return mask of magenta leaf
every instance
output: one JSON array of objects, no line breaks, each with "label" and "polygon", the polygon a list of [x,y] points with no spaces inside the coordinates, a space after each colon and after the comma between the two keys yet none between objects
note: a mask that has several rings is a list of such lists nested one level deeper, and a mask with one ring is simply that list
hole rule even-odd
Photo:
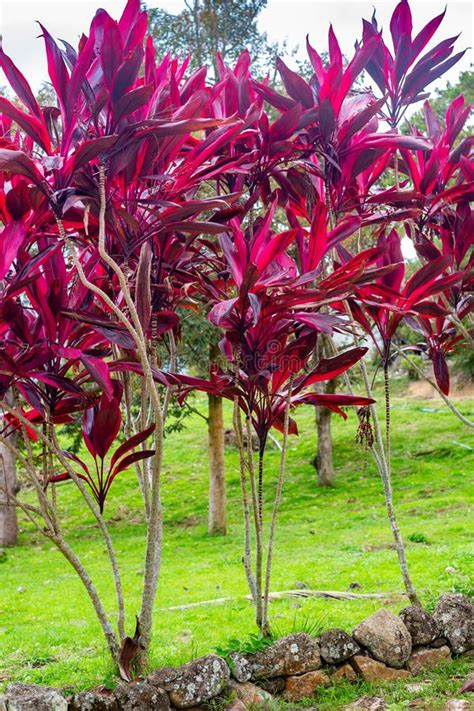
[{"label": "magenta leaf", "polygon": [[16,257],[19,249],[25,238],[26,234],[24,225],[18,222],[13,222],[6,226],[0,234],[0,281],[4,278],[10,268],[13,261]]}]

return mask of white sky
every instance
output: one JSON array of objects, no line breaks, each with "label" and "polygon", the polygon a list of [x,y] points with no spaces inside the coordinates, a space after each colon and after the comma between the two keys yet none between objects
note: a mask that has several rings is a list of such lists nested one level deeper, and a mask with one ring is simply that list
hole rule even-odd
[{"label": "white sky", "polygon": [[[40,20],[54,37],[64,39],[76,46],[81,32],[88,33],[89,24],[98,6],[103,7],[115,18],[119,18],[124,4],[123,0],[0,0],[0,31],[3,36],[3,46],[31,83],[35,90],[43,80],[48,80],[42,39],[38,39],[39,29],[34,20]],[[396,4],[395,0],[335,0],[323,2],[316,0],[269,0],[267,8],[261,13],[260,28],[267,32],[270,40],[288,41],[289,48],[300,45],[299,55],[305,58],[305,37],[308,32],[312,43],[320,52],[327,48],[327,29],[332,22],[343,52],[351,57],[354,41],[361,35],[361,17],[369,19],[375,6],[380,26],[388,29],[390,15]],[[473,0],[453,0],[448,3],[447,13],[437,34],[438,40],[462,33],[457,44],[459,50],[473,46]],[[444,0],[411,0],[415,33],[430,19],[444,9]],[[446,76],[451,82],[455,81],[460,71],[468,69],[474,58],[470,48],[465,56]],[[148,7],[163,7],[172,12],[178,12],[184,5],[183,0],[149,0]],[[6,83],[0,75],[0,85]]]}]

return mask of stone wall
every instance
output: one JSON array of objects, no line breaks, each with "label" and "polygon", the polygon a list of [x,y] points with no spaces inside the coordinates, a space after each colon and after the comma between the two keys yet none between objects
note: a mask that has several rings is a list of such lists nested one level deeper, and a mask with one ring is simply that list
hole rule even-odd
[{"label": "stone wall", "polygon": [[273,697],[280,697],[294,704],[314,695],[317,690],[343,679],[354,681],[360,678],[370,682],[387,681],[409,678],[435,666],[453,655],[474,654],[474,605],[462,594],[446,594],[441,597],[433,614],[412,606],[405,608],[398,616],[383,608],[362,621],[350,635],[339,629],[329,629],[315,639],[304,633],[291,634],[255,653],[232,653],[227,660],[213,653],[179,667],[167,667],[156,670],[147,677],[127,684],[121,682],[114,691],[98,688],[66,698],[60,690],[17,683],[9,686],[5,695],[0,697],[0,711],[124,711],[186,709],[205,711],[209,704],[224,711],[245,711],[257,707],[271,707]]}]

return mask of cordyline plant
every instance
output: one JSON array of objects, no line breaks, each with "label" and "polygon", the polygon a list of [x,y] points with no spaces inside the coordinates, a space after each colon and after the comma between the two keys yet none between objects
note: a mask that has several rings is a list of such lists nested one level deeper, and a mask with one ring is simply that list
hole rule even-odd
[{"label": "cordyline plant", "polygon": [[[315,73],[308,82],[280,61],[278,67],[287,95],[279,94],[265,84],[253,83],[256,90],[282,114],[279,122],[289,124],[300,107],[292,144],[291,167],[272,174],[280,188],[279,201],[285,205],[290,226],[299,230],[299,241],[304,244],[305,235],[311,235],[321,218],[321,201],[326,205],[328,226],[343,238],[359,228],[359,238],[371,228],[378,254],[377,265],[386,272],[356,288],[352,296],[331,305],[349,316],[370,336],[377,332],[374,345],[380,352],[384,375],[386,435],[384,443],[375,406],[371,407],[376,436],[369,441],[382,479],[386,503],[406,590],[413,604],[419,601],[408,571],[404,543],[395,517],[390,466],[390,401],[388,367],[392,341],[400,324],[405,321],[424,333],[440,391],[445,395],[448,388],[448,369],[444,354],[465,342],[472,343],[472,336],[464,323],[472,310],[472,237],[467,230],[471,213],[467,203],[472,197],[472,137],[453,145],[470,111],[459,97],[448,111],[445,131],[435,122],[428,104],[425,109],[428,127],[426,137],[413,130],[402,136],[396,128],[408,105],[427,97],[424,88],[461,58],[462,52],[447,60],[452,52],[453,39],[443,42],[417,64],[413,65],[441,23],[443,14],[432,21],[411,41],[412,26],[409,5],[403,1],[395,9],[390,26],[396,56],[393,60],[373,17],[372,25],[364,23],[364,37],[346,68],[332,28],[329,33],[329,61],[327,66],[308,41],[308,53]],[[404,271],[404,260],[396,230],[391,225],[401,222],[423,261],[418,272],[399,293]],[[354,81],[364,68],[384,94],[379,100],[371,91],[353,92]],[[351,263],[352,253],[336,238],[332,242],[341,264]],[[381,191],[381,179],[388,180],[393,169],[394,187]],[[361,362],[368,397],[373,395],[365,365]],[[391,130],[380,133],[380,119],[388,122]],[[415,190],[409,190],[405,173],[413,180]],[[311,226],[309,231],[300,227],[301,218]],[[443,317],[449,321],[451,327],[443,332]],[[428,300],[435,295],[441,303]]]},{"label": "cordyline plant", "polygon": [[[62,50],[43,27],[50,79],[57,98],[57,106],[40,108],[27,82],[2,49],[0,61],[18,103],[1,98],[2,242],[2,401],[6,427],[1,438],[7,447],[14,447],[6,435],[13,429],[22,433],[27,457],[13,449],[38,494],[39,508],[14,500],[42,532],[53,540],[79,573],[93,604],[114,659],[118,660],[126,641],[125,603],[112,541],[102,514],[114,478],[133,463],[142,489],[147,525],[144,583],[138,629],[140,660],[144,666],[151,638],[152,613],[160,566],[162,518],[160,495],[160,473],[169,390],[158,384],[158,345],[164,338],[173,363],[176,305],[185,300],[186,284],[192,280],[193,241],[201,233],[220,232],[222,225],[211,218],[232,203],[232,199],[201,198],[197,193],[203,180],[218,173],[225,163],[215,165],[215,153],[244,126],[244,122],[210,117],[211,90],[205,87],[202,71],[185,78],[186,66],[167,57],[157,65],[151,40],[145,41],[146,17],[135,0],[130,0],[118,23],[101,10],[93,20],[89,36],[81,38],[77,52],[67,44]],[[118,603],[118,637],[114,630],[91,578],[62,536],[57,505],[56,484],[63,479],[73,479],[97,520],[105,538],[113,570]],[[92,473],[87,462],[61,450],[55,426],[83,412],[83,439],[94,461]],[[29,438],[38,438],[43,447],[44,472],[39,479]],[[137,419],[132,416],[132,386],[141,391],[141,413]],[[107,457],[123,418],[127,440]]]},{"label": "cordyline plant", "polygon": [[[234,424],[240,456],[240,477],[245,533],[243,562],[256,613],[256,623],[264,636],[270,633],[268,614],[271,569],[277,517],[284,481],[288,436],[297,433],[296,422],[289,416],[292,409],[301,404],[327,407],[346,417],[341,406],[367,406],[375,401],[369,398],[343,394],[321,395],[307,391],[314,383],[329,380],[344,372],[364,356],[366,348],[352,348],[331,359],[316,359],[318,334],[344,330],[348,324],[342,319],[319,312],[324,305],[351,292],[351,281],[359,279],[364,258],[355,258],[352,264],[315,285],[312,273],[300,273],[296,261],[288,253],[288,248],[295,239],[296,229],[274,235],[270,227],[273,209],[244,231],[239,220],[232,220],[232,232],[220,235],[220,242],[229,276],[225,289],[210,311],[209,320],[222,331],[221,349],[229,364],[228,371],[214,368],[209,381],[182,375],[175,376],[177,382],[189,389],[197,389],[224,397],[234,402]],[[265,455],[268,436],[273,427],[283,434],[279,471],[269,525],[264,527]],[[258,454],[255,462],[253,446],[253,432],[258,438]],[[319,235],[313,235],[308,247],[311,252]],[[252,525],[254,546],[252,551]]]},{"label": "cordyline plant", "polygon": [[[298,431],[290,411],[304,403],[345,414],[341,407],[357,405],[362,424],[371,408],[376,437],[371,446],[380,472],[407,592],[417,602],[394,512],[390,468],[390,402],[388,370],[394,337],[402,321],[422,333],[440,391],[449,389],[447,353],[472,340],[472,212],[467,202],[473,198],[472,140],[455,141],[470,111],[459,98],[450,108],[442,128],[426,104],[427,132],[398,133],[399,122],[408,105],[424,97],[425,87],[459,59],[449,39],[419,58],[443,18],[435,18],[413,39],[408,3],[398,4],[390,27],[396,55],[394,60],[375,22],[364,24],[362,39],[346,67],[332,28],[329,35],[329,64],[307,43],[314,74],[309,82],[277,61],[286,94],[252,78],[248,52],[230,69],[218,58],[216,84],[208,86],[204,67],[189,74],[188,63],[166,57],[157,62],[138,0],[129,0],[118,23],[100,9],[77,49],[57,42],[41,27],[56,106],[40,106],[23,75],[0,47],[0,64],[16,100],[0,97],[0,337],[0,395],[4,421],[0,441],[16,456],[38,499],[34,505],[9,491],[9,498],[59,549],[78,573],[93,605],[111,653],[126,679],[135,652],[142,670],[150,647],[153,609],[160,569],[162,534],[160,483],[165,423],[172,390],[200,389],[232,400],[239,453],[245,537],[244,564],[260,630],[267,635],[271,568],[278,508],[281,502],[288,437]],[[147,524],[143,587],[135,637],[127,637],[128,622],[120,572],[104,514],[114,479],[134,466]],[[117,600],[116,629],[89,574],[63,535],[57,483],[70,480],[76,485],[99,526],[108,553]],[[176,309],[198,299],[207,303],[210,319],[220,333],[227,369],[213,368],[209,381],[176,373],[176,341],[180,332]],[[361,335],[372,337],[381,357],[386,387],[386,438],[384,443],[360,344]],[[272,427],[283,433],[280,467],[268,525],[264,518],[266,443]],[[83,456],[62,450],[57,428],[82,417]],[[399,242],[402,231],[412,239],[422,264],[407,281]],[[310,387],[344,374],[349,394],[314,393]],[[364,398],[353,393],[346,371],[357,362],[362,367],[366,388]],[[364,69],[375,81],[382,97],[353,87]],[[340,353],[334,334],[348,335],[355,344]],[[372,238],[372,247],[360,250],[361,236]],[[259,443],[256,458],[251,446],[254,431]],[[322,340],[330,344],[330,353],[321,354]],[[171,372],[163,372],[162,352]],[[139,416],[131,405],[139,396]],[[125,439],[114,444],[122,427]]]}]

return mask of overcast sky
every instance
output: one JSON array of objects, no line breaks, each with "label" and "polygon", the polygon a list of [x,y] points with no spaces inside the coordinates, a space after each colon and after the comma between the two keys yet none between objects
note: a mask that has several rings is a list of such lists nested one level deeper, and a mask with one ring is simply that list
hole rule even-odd
[{"label": "overcast sky", "polygon": [[[104,7],[115,19],[120,16],[125,1],[107,0],[0,0],[0,23],[4,49],[13,59],[36,90],[47,75],[42,40],[37,38],[39,32],[35,20],[40,20],[54,37],[64,39],[75,46],[81,33],[87,34],[91,19],[98,6]],[[304,45],[305,36],[308,32],[312,43],[320,52],[327,47],[327,27],[332,22],[344,53],[350,56],[355,41],[361,34],[361,17],[369,18],[375,6],[380,25],[388,29],[390,15],[396,3],[384,0],[352,0],[325,2],[314,0],[269,0],[267,8],[261,14],[259,27],[267,32],[270,40],[287,41],[290,48],[300,44],[300,56],[305,56]],[[447,12],[437,36],[443,38],[461,34],[457,44],[462,49],[473,46],[473,0],[454,0],[448,3]],[[444,0],[411,0],[415,32],[436,14],[444,10]],[[163,7],[172,12],[178,12],[184,5],[183,0],[149,0],[148,7]],[[470,48],[463,59],[447,75],[448,80],[455,81],[460,71],[469,67],[474,58]],[[0,85],[5,83],[0,76]]]}]

